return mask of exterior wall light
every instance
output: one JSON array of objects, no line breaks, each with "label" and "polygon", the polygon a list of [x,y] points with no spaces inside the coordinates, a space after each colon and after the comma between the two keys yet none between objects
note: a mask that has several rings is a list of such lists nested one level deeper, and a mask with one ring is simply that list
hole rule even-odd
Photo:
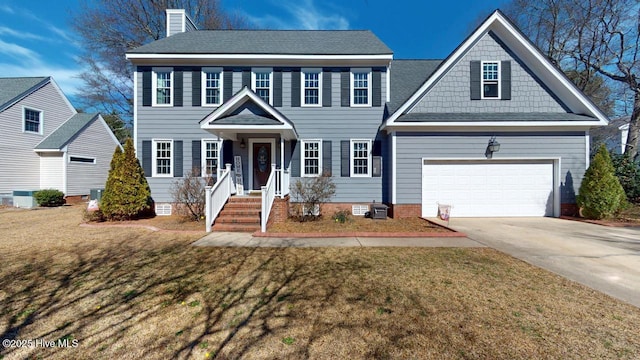
[{"label": "exterior wall light", "polygon": [[498,152],[500,149],[500,144],[496,139],[494,135],[489,141],[488,146],[488,151],[491,153]]}]

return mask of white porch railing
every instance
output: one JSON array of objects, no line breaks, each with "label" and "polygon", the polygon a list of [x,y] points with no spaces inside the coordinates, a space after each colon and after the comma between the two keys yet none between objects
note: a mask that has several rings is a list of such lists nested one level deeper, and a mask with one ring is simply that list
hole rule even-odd
[{"label": "white porch railing", "polygon": [[266,185],[261,187],[262,198],[261,215],[261,232],[266,232],[266,228],[270,213],[276,194],[276,185],[278,182],[276,181],[277,173],[280,173],[276,169],[274,164],[272,164],[271,172],[267,181]]},{"label": "white porch railing", "polygon": [[277,169],[275,171],[275,184],[276,188],[275,191],[275,195],[281,198],[281,199],[289,193],[289,189],[290,177],[289,170]]},{"label": "white porch railing", "polygon": [[211,232],[212,225],[231,195],[233,187],[233,183],[231,175],[231,164],[226,164],[225,170],[219,175],[216,183],[212,186],[206,186],[206,205],[205,210],[206,232]]}]

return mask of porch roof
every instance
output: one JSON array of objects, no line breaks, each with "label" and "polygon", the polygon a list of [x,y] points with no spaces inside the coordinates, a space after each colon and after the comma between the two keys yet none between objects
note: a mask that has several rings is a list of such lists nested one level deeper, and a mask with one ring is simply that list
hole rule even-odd
[{"label": "porch roof", "polygon": [[[283,138],[287,140],[297,139],[298,137],[295,127],[289,119],[261,98],[249,88],[245,87],[221,106],[212,112],[199,122],[202,129],[208,131],[223,139],[237,140],[237,134],[242,133],[274,134],[278,134]],[[250,111],[251,107],[257,109],[257,113]]]}]

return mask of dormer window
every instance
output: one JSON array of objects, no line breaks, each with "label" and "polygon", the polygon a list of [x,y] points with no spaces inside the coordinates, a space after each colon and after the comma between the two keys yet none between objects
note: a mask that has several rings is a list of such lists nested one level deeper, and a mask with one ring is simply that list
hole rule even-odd
[{"label": "dormer window", "polygon": [[482,99],[500,99],[500,61],[483,61],[482,64]]},{"label": "dormer window", "polygon": [[252,78],[252,90],[261,98],[266,102],[272,105],[272,69],[253,69]]}]

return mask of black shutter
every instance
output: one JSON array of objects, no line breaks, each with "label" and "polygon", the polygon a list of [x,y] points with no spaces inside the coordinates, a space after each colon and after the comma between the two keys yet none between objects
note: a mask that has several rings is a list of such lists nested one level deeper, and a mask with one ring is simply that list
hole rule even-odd
[{"label": "black shutter", "polygon": [[151,177],[152,175],[152,142],[150,141],[142,141],[142,166],[146,177]]},{"label": "black shutter", "polygon": [[221,166],[222,168],[226,168],[226,164],[233,164],[233,142],[230,140],[225,140],[224,139],[222,149],[223,147],[223,163]]},{"label": "black shutter", "polygon": [[325,69],[323,72],[323,81],[322,98],[323,96],[322,105],[324,107],[331,107],[332,105],[331,88],[332,84],[332,76],[331,69]]},{"label": "black shutter", "polygon": [[374,70],[372,73],[372,106],[376,107],[380,107],[382,105],[381,100],[382,95],[381,86],[381,71],[379,70]]},{"label": "black shutter", "polygon": [[230,69],[225,69],[223,72],[223,102],[225,102],[229,100],[232,96],[233,76],[233,71]]},{"label": "black shutter", "polygon": [[301,107],[301,75],[300,70],[295,70],[291,72],[291,107]]},{"label": "black shutter", "polygon": [[198,67],[198,70],[196,70],[192,71],[192,106],[201,106],[201,71]]},{"label": "black shutter", "polygon": [[251,89],[251,71],[249,70],[243,70],[242,73],[242,86]]},{"label": "black shutter", "polygon": [[332,176],[332,145],[331,141],[323,141],[322,144],[323,153],[322,154],[322,159],[323,167],[322,172],[328,176]]},{"label": "black shutter", "polygon": [[273,106],[276,107],[282,107],[282,74],[281,70],[274,70],[273,75],[274,76],[273,83],[273,92],[274,90],[273,99]]},{"label": "black shutter", "polygon": [[501,96],[502,100],[511,100],[511,61],[501,61]]},{"label": "black shutter", "polygon": [[174,70],[174,103],[173,101],[174,106],[180,107],[183,106],[183,71],[179,70]]},{"label": "black shutter", "polygon": [[301,142],[295,141],[291,141],[292,151],[291,159],[290,163],[291,177],[301,177]]},{"label": "black shutter", "polygon": [[[192,143],[192,169],[196,169],[201,170],[201,141],[199,140],[193,140]],[[203,172],[199,171],[197,172],[200,174]]]},{"label": "black shutter", "polygon": [[481,100],[481,61],[470,61],[470,96],[471,100]]},{"label": "black shutter", "polygon": [[182,177],[183,175],[183,141],[174,141],[174,157],[173,155],[174,163],[174,169],[173,176],[176,177]]},{"label": "black shutter", "polygon": [[344,141],[341,141],[341,176],[344,177],[350,177],[350,141],[346,140],[342,140]]},{"label": "black shutter", "polygon": [[147,67],[142,68],[142,90],[143,106],[152,106],[152,76],[151,69]]},{"label": "black shutter", "polygon": [[350,105],[350,72],[347,70],[343,70],[341,73],[341,106],[344,107],[349,107]]},{"label": "black shutter", "polygon": [[382,144],[380,140],[376,140],[373,142],[372,157],[372,167],[371,169],[372,177],[381,177],[382,171]]}]

